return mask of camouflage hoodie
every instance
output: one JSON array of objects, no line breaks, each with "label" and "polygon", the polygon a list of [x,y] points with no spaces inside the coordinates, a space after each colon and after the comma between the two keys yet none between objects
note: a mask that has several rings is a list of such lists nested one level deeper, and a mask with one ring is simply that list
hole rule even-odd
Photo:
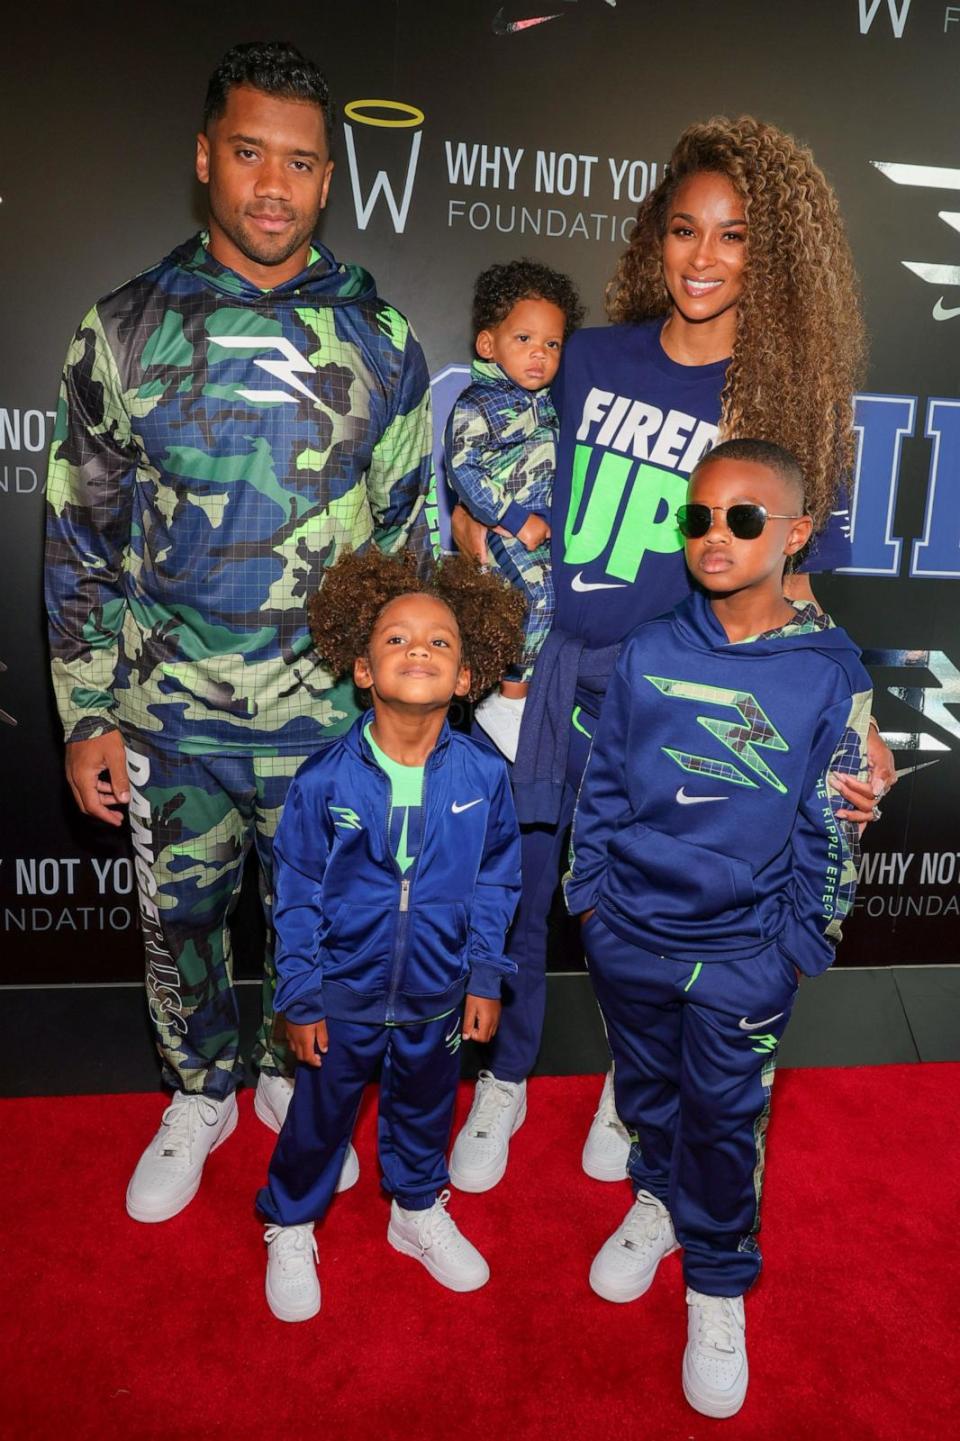
[{"label": "camouflage hoodie", "polygon": [[434,525],[429,380],[422,351],[405,318],[377,296],[371,276],[317,248],[303,274],[267,292],[215,261],[199,235],[97,304],[83,321],[67,354],[48,472],[46,590],[56,697],[68,740],[87,739],[118,727],[180,752],[310,753],[321,740],[344,731],[356,714],[350,682],[335,685],[310,648],[304,603],[338,553],[373,541],[386,551],[412,545],[426,554]]}]

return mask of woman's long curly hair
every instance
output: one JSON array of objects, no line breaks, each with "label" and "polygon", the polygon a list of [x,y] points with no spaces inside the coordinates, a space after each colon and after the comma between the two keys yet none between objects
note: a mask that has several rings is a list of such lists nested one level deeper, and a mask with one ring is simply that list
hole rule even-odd
[{"label": "woman's long curly hair", "polygon": [[666,176],[640,207],[628,247],[606,292],[607,314],[612,322],[635,322],[668,314],[672,305],[661,271],[661,248],[676,190],[691,175],[707,171],[728,177],[743,200],[747,225],[747,260],[737,312],[736,337],[721,399],[720,439],[754,436],[778,443],[797,455],[806,477],[806,506],[818,532],[829,517],[841,480],[849,480],[853,466],[852,400],[864,372],[865,342],[857,276],[835,194],[807,148],[777,128],[744,115],[735,121],[720,116],[686,128],[675,146]]},{"label": "woman's long curly hair", "polygon": [[363,552],[345,552],[325,574],[320,588],[307,602],[310,626],[317,654],[336,677],[352,673],[355,660],[365,654],[378,617],[389,602],[405,594],[426,593],[446,603],[458,623],[462,648],[462,663],[471,668],[470,700],[476,700],[497,682],[507,668],[518,660],[523,648],[523,622],[527,605],[521,593],[491,573],[483,572],[474,560],[460,556],[444,556],[433,565],[425,577],[418,573],[418,560],[411,552],[387,556],[374,545]]}]

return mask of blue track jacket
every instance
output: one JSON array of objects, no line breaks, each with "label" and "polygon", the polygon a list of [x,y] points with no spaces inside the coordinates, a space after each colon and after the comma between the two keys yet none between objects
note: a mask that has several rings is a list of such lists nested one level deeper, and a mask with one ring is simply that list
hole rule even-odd
[{"label": "blue track jacket", "polygon": [[730,643],[704,595],[695,592],[670,614],[636,628],[625,644],[608,690],[580,792],[573,830],[571,872],[564,881],[567,906],[574,915],[595,907],[601,920],[623,940],[684,962],[748,959],[775,940],[797,968],[812,976],[829,966],[856,883],[856,829],[834,817],[843,800],[826,785],[829,772],[864,773],[871,684],[849,636],[810,606],[799,607],[795,623],[741,643]]},{"label": "blue track jacket", "polygon": [[499,998],[501,977],[517,971],[502,949],[520,891],[520,836],[504,762],[490,747],[444,727],[425,766],[421,837],[410,837],[417,858],[405,875],[398,868],[386,835],[391,788],[363,733],[368,717],[361,717],[344,736],[330,742],[300,768],[290,789],[275,839],[277,964],[276,1010],[295,1023],[308,1024],[329,1017],[373,1023],[413,1023],[441,1015],[459,1004],[468,986],[473,995]]}]

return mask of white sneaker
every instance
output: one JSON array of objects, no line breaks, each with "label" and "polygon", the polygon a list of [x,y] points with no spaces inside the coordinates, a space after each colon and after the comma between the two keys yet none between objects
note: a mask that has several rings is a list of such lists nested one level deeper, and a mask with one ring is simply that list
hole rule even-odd
[{"label": "white sneaker", "polygon": [[592,1122],[582,1153],[582,1168],[586,1174],[599,1181],[618,1181],[627,1177],[627,1164],[631,1142],[628,1134],[616,1111],[613,1081],[613,1068],[606,1075],[598,1107]]},{"label": "white sneaker", "polygon": [[596,1294],[612,1302],[623,1303],[637,1299],[649,1289],[661,1259],[678,1248],[669,1212],[658,1199],[648,1192],[641,1190],[622,1223],[603,1245],[593,1261],[589,1275],[589,1284]]},{"label": "white sneaker", "polygon": [[686,1294],[688,1309],[688,1341],[684,1353],[682,1374],[684,1395],[689,1404],[700,1413],[715,1418],[730,1417],[740,1410],[745,1398],[748,1384],[748,1366],[746,1353],[744,1304],[742,1296],[728,1297],[707,1296],[688,1288]]},{"label": "white sneaker", "polygon": [[268,1248],[265,1290],[268,1305],[274,1316],[283,1321],[296,1322],[308,1320],[319,1312],[321,1305],[321,1292],[316,1268],[317,1254],[313,1223],[286,1226],[272,1225],[265,1227],[264,1239]]},{"label": "white sneaker", "polygon": [[505,757],[512,763],[516,758],[520,730],[526,698],[522,697],[507,698],[498,691],[493,691],[474,708],[474,717],[477,723],[486,733]]},{"label": "white sneaker", "polygon": [[[261,1071],[258,1078],[254,1101],[255,1113],[262,1123],[276,1133],[280,1132],[293,1094],[294,1084],[293,1080],[279,1073]],[[359,1162],[357,1154],[352,1144],[348,1144],[336,1190],[338,1194],[350,1189],[359,1180]]]},{"label": "white sneaker", "polygon": [[490,1274],[488,1264],[479,1252],[460,1232],[445,1207],[451,1193],[445,1189],[430,1209],[409,1211],[402,1208],[393,1199],[388,1230],[388,1241],[397,1251],[420,1260],[433,1277],[444,1286],[456,1292],[468,1292],[481,1288],[488,1280]]},{"label": "white sneaker", "polygon": [[479,1193],[493,1188],[503,1176],[507,1165],[510,1139],[526,1118],[526,1082],[512,1083],[498,1080],[490,1071],[480,1070],[473,1103],[467,1119],[456,1139],[450,1159],[450,1177],[453,1185],[464,1192]]},{"label": "white sneaker", "polygon": [[127,1188],[126,1207],[128,1214],[137,1221],[151,1223],[169,1219],[186,1207],[198,1190],[207,1156],[231,1135],[237,1124],[237,1101],[233,1092],[222,1102],[201,1094],[176,1093],[163,1114],[161,1126],[141,1156]]}]

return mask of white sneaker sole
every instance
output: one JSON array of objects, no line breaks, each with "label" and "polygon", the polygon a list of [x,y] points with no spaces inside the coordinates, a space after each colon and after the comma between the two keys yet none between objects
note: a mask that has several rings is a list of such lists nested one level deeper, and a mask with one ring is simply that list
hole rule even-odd
[{"label": "white sneaker sole", "polygon": [[[200,1167],[195,1177],[168,1193],[162,1206],[159,1201],[152,1203],[138,1203],[133,1195],[133,1177],[128,1185],[125,1204],[128,1215],[138,1222],[149,1224],[158,1223],[170,1219],[184,1209],[192,1200],[199,1189],[202,1179],[205,1164]],[[226,1121],[220,1134],[207,1153],[207,1158],[233,1134],[238,1122],[238,1111],[235,1104],[231,1113]]]},{"label": "white sneaker sole", "polygon": [[311,1297],[299,1306],[293,1305],[277,1296],[271,1291],[269,1270],[265,1285],[265,1294],[268,1306],[272,1314],[280,1321],[294,1323],[306,1321],[318,1314],[321,1308],[321,1298],[319,1286],[315,1297]]},{"label": "white sneaker sole", "polygon": [[668,1255],[680,1248],[676,1243],[663,1253],[653,1268],[646,1276],[629,1282],[625,1279],[604,1277],[598,1266],[599,1255],[595,1258],[589,1273],[589,1285],[596,1294],[607,1301],[617,1304],[626,1304],[638,1299],[649,1290],[654,1280],[661,1261]]},{"label": "white sneaker sole", "polygon": [[490,1278],[489,1266],[484,1262],[484,1271],[474,1279],[455,1277],[441,1271],[431,1260],[430,1253],[421,1251],[418,1243],[409,1240],[395,1228],[392,1219],[388,1227],[387,1240],[396,1251],[420,1261],[435,1280],[448,1289],[458,1293],[466,1293],[481,1289]]},{"label": "white sneaker sole", "polygon": [[745,1400],[749,1378],[748,1366],[745,1362],[742,1384],[728,1397],[719,1397],[714,1393],[702,1393],[697,1391],[695,1380],[689,1375],[686,1354],[683,1363],[682,1381],[684,1396],[690,1406],[705,1416],[720,1419],[728,1418],[739,1412]]},{"label": "white sneaker sole", "polygon": [[[340,1194],[352,1188],[358,1181],[360,1172],[359,1161],[354,1147],[350,1144],[345,1155],[335,1194]],[[281,1129],[271,1108],[261,1098],[259,1090],[254,1094],[254,1111],[258,1119],[275,1134],[279,1134]],[[283,1319],[300,1319],[298,1318],[279,1318]]]},{"label": "white sneaker sole", "polygon": [[[509,1158],[509,1141],[502,1156],[486,1167],[482,1168],[475,1168],[465,1171],[458,1167],[456,1161],[456,1145],[451,1157],[450,1170],[450,1182],[460,1191],[474,1194],[483,1193],[495,1187],[504,1176]],[[509,1139],[513,1137],[525,1121],[527,1110],[526,1094],[524,1095],[512,1127]]]}]

